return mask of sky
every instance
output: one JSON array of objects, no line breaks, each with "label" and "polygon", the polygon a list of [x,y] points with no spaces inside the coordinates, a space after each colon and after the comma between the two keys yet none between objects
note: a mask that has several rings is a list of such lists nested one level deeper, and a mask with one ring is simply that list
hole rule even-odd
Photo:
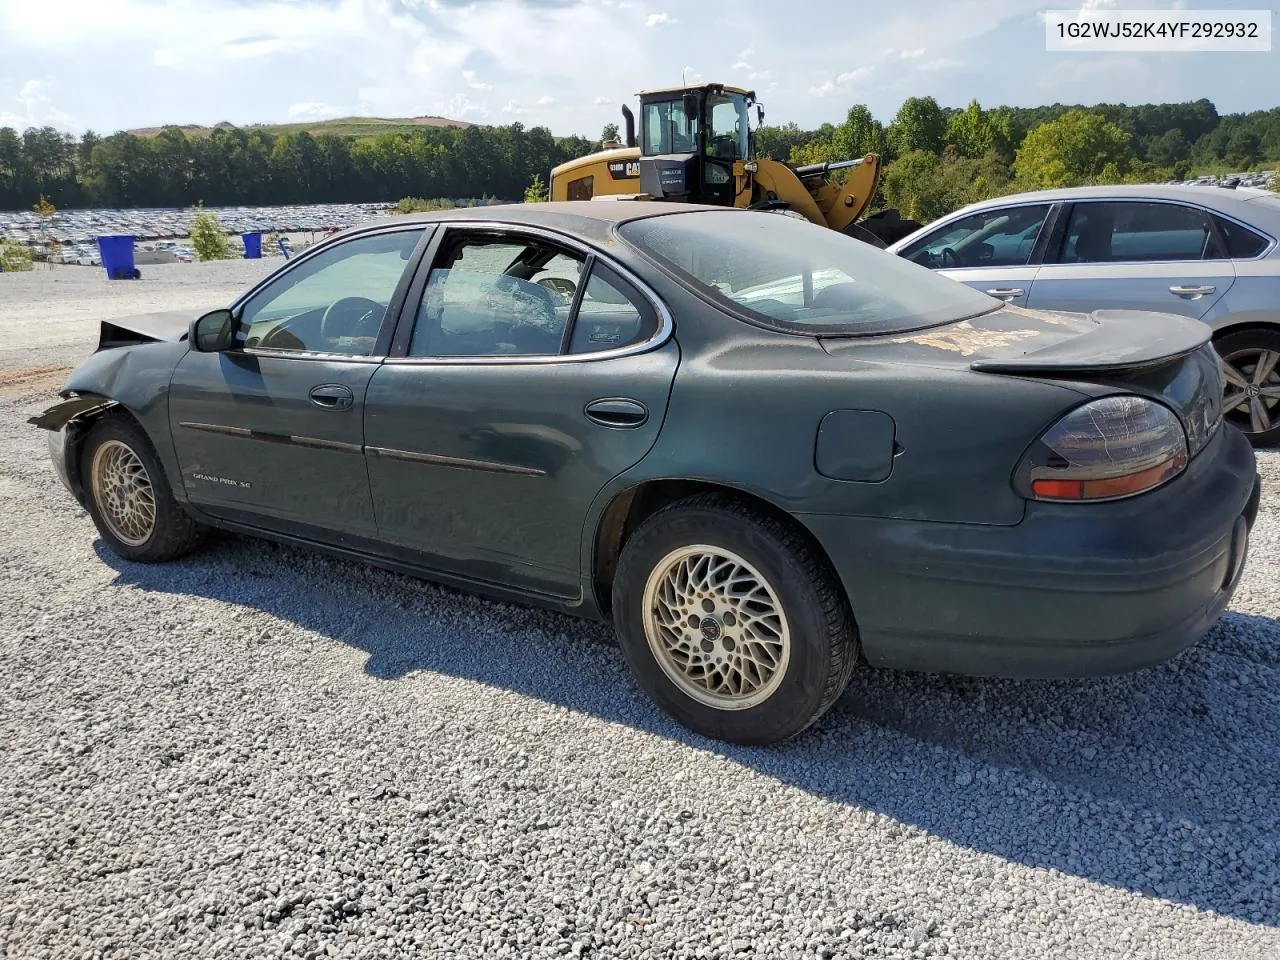
[{"label": "sky", "polygon": [[1280,106],[1280,47],[1268,53],[1046,53],[1043,10],[1073,8],[1265,8],[1269,0],[1077,0],[1047,5],[1026,0],[700,0],[55,0],[0,0],[0,126],[51,125],[78,135],[174,123],[274,123],[348,116],[442,116],[479,123],[545,125],[558,135],[596,136],[641,89],[706,79],[754,88],[772,125],[793,121],[806,128],[842,120],[850,104],[864,103],[886,123],[908,96],[932,96],[943,106],[1068,103],[1184,101],[1207,97],[1224,113]]}]

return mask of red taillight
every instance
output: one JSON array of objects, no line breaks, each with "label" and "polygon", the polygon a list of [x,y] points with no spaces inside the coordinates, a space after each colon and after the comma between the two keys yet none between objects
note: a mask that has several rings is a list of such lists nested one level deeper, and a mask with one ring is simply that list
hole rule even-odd
[{"label": "red taillight", "polygon": [[1131,496],[1155,488],[1183,471],[1189,459],[1186,436],[1180,421],[1169,408],[1141,396],[1117,395],[1095,400],[1073,410],[1047,431],[1018,472],[1032,499],[1059,501],[1097,501]]}]

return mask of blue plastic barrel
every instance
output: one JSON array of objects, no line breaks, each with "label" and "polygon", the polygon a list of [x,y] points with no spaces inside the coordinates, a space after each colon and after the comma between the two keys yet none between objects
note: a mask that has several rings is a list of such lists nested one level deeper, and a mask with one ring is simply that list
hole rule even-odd
[{"label": "blue plastic barrel", "polygon": [[260,232],[248,232],[243,235],[243,240],[245,253],[244,256],[248,259],[258,259],[262,257],[261,246],[262,236]]},{"label": "blue plastic barrel", "polygon": [[97,237],[102,264],[110,279],[137,279],[141,273],[136,269],[134,259],[134,237],[127,235],[107,235]]}]

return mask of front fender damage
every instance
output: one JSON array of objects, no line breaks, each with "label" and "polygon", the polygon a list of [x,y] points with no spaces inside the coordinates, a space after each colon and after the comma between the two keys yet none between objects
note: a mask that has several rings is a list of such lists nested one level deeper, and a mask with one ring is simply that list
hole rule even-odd
[{"label": "front fender damage", "polygon": [[42,413],[27,420],[28,423],[43,429],[56,432],[73,421],[104,410],[116,405],[116,401],[104,397],[91,394],[73,396],[47,409]]}]

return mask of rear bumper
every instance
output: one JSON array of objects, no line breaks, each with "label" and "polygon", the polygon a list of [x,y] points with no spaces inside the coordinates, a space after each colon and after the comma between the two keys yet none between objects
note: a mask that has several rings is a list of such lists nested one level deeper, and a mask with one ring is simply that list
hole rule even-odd
[{"label": "rear bumper", "polygon": [[1092,505],[1029,503],[1022,523],[1007,527],[930,523],[822,515],[799,516],[828,552],[849,595],[867,659],[874,665],[985,676],[1060,678],[1115,674],[1162,662],[1202,638],[1228,604],[1240,578],[1248,552],[1248,531],[1256,516],[1261,489],[1253,449],[1240,431],[1225,426],[1182,476],[1156,491],[1128,500]]}]

